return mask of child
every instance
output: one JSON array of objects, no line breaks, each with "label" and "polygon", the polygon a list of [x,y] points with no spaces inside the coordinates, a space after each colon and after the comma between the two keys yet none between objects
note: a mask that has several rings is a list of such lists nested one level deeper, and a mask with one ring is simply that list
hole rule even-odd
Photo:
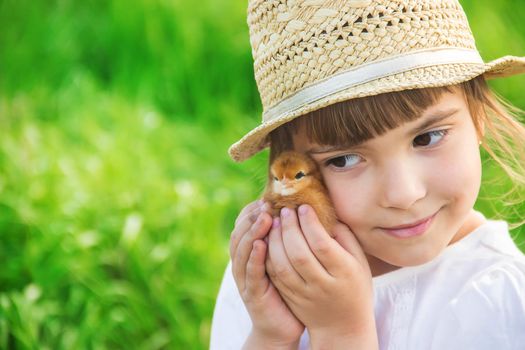
[{"label": "child", "polygon": [[525,128],[510,115],[507,108],[490,91],[485,80],[525,72],[525,58],[507,56],[486,64],[480,58],[462,8],[456,0],[394,1],[348,0],[251,1],[247,10],[256,79],[264,108],[262,123],[230,148],[230,155],[240,162],[269,145],[271,161],[283,151],[291,149],[310,155],[318,164],[338,218],[332,238],[320,224],[313,209],[302,204],[297,211],[284,208],[276,218],[270,217],[268,203],[254,202],[243,208],[236,221],[230,244],[231,263],[228,267],[217,299],[212,328],[211,349],[524,349],[525,345],[525,258],[512,241],[506,222],[489,220],[473,209],[481,184],[480,146],[484,148],[509,174],[518,187],[525,185]]}]

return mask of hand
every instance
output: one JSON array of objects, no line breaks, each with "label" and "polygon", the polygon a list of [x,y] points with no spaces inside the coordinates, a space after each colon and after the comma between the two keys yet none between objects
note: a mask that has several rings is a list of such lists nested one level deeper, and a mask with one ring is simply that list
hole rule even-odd
[{"label": "hand", "polygon": [[248,341],[254,343],[264,343],[264,348],[279,347],[297,347],[300,337],[304,330],[304,326],[291,312],[266,274],[265,263],[267,248],[267,243],[263,240],[267,235],[272,223],[272,218],[268,213],[269,205],[262,206],[261,200],[247,205],[240,213],[235,223],[235,227],[231,235],[230,248],[233,275],[241,296],[253,323],[252,333]]},{"label": "hand", "polygon": [[311,206],[301,205],[298,217],[294,211],[288,208],[281,210],[281,225],[278,218],[274,219],[278,223],[270,230],[269,241],[269,255],[266,265],[270,278],[291,310],[307,327],[314,349],[317,343],[327,347],[327,342],[332,342],[330,348],[337,347],[333,341],[349,341],[341,348],[377,348],[377,338],[374,319],[372,282],[370,270],[364,253],[355,237],[345,224],[339,223],[334,226],[335,239],[331,238],[319,221]]}]

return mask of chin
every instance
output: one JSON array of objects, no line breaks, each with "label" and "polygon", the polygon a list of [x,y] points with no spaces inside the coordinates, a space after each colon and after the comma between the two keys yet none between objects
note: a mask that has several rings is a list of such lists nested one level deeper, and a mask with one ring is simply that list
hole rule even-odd
[{"label": "chin", "polygon": [[414,252],[409,252],[405,251],[402,256],[397,256],[391,260],[383,260],[392,265],[400,267],[406,267],[422,265],[431,261],[438,256],[441,252],[441,250],[421,251],[421,248],[419,246],[419,250]]}]

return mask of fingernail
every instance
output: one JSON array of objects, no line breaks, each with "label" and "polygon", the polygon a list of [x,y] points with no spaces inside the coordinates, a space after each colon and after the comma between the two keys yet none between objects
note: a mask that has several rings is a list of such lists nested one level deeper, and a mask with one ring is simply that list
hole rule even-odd
[{"label": "fingernail", "polygon": [[262,212],[267,212],[269,209],[269,204],[265,202],[262,206],[261,209]]},{"label": "fingernail", "polygon": [[275,217],[274,219],[273,217],[272,228],[278,228],[280,224],[280,219],[278,217]]},{"label": "fingernail", "polygon": [[308,208],[306,204],[305,206],[304,204],[300,206],[298,210],[299,214],[299,215],[303,215],[303,216],[308,212]]},{"label": "fingernail", "polygon": [[291,210],[290,209],[285,207],[281,209],[281,213],[282,217],[289,217],[291,213]]}]

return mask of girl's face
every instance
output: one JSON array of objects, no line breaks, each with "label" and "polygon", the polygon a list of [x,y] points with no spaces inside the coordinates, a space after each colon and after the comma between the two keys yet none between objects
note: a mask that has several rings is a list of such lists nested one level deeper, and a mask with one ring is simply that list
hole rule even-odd
[{"label": "girl's face", "polygon": [[319,165],[339,220],[346,224],[356,236],[368,257],[374,275],[400,267],[418,265],[429,261],[435,257],[448,245],[463,237],[480,224],[480,219],[472,209],[478,194],[481,178],[481,164],[478,137],[463,95],[459,92],[444,94],[438,102],[427,109],[417,120],[406,123],[381,135],[349,149],[330,149],[310,142],[302,129],[294,138],[294,149],[308,153]]}]

